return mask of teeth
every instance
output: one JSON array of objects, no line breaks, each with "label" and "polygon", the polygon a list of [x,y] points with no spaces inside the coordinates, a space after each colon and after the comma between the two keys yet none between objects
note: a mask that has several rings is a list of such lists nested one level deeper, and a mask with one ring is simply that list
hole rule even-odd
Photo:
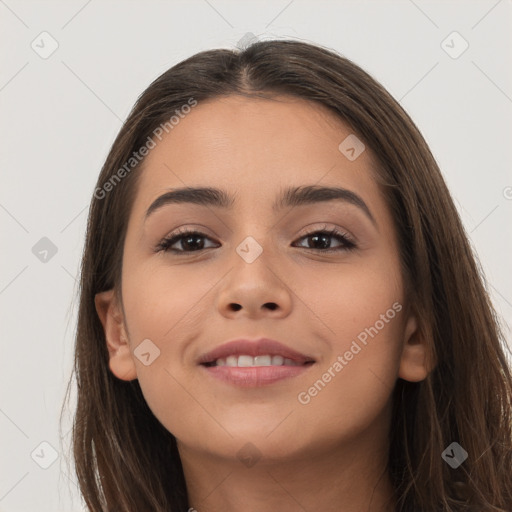
[{"label": "teeth", "polygon": [[235,356],[228,356],[226,360],[226,365],[231,367],[238,366],[238,358]]},{"label": "teeth", "polygon": [[254,361],[253,357],[244,355],[240,355],[238,358],[238,367],[245,367],[254,366]]},{"label": "teeth", "polygon": [[214,362],[216,366],[245,367],[277,366],[296,366],[300,364],[288,358],[284,358],[279,355],[261,355],[253,357],[248,355],[241,355],[239,356],[229,356],[226,358],[220,358]]},{"label": "teeth", "polygon": [[[253,359],[254,366],[271,366],[271,361],[272,359],[270,355],[262,355],[258,356],[255,356]],[[239,363],[240,365],[240,361],[239,359]]]},{"label": "teeth", "polygon": [[281,365],[284,363],[284,359],[282,356],[276,355],[274,356],[272,356],[272,360],[271,361],[272,365]]}]

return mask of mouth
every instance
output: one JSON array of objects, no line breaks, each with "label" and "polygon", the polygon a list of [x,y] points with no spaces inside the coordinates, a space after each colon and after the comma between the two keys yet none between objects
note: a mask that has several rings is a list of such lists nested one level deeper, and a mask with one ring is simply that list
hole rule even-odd
[{"label": "mouth", "polygon": [[202,363],[204,366],[209,367],[221,366],[247,368],[255,367],[284,366],[303,366],[314,364],[315,360],[308,360],[302,363],[296,360],[290,358],[286,358],[281,355],[273,355],[269,354],[256,356],[255,357],[243,354],[241,355],[233,355],[223,358],[219,358],[210,362]]},{"label": "mouth", "polygon": [[236,340],[227,343],[200,357],[198,363],[211,376],[233,385],[244,387],[256,387],[271,384],[280,380],[296,376],[301,374],[315,364],[315,360],[309,356],[298,352],[274,340],[264,338],[252,341],[246,340]]}]

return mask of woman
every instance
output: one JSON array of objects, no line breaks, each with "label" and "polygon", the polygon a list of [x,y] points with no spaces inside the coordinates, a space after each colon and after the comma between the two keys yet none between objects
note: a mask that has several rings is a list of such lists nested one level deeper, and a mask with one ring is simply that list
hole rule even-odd
[{"label": "woman", "polygon": [[80,487],[90,511],[214,511],[299,510],[432,512],[437,511],[512,511],[512,379],[503,336],[462,225],[435,160],[415,124],[383,87],[355,64],[326,48],[296,41],[264,41],[240,51],[222,49],[202,52],[167,70],[141,95],[113,144],[100,175],[92,200],[83,258],[75,366],[78,385],[78,401],[74,427],[74,454]]}]

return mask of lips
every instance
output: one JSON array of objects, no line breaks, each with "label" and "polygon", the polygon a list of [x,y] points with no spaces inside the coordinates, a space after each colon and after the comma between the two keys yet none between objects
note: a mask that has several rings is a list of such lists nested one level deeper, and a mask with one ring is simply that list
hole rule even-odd
[{"label": "lips", "polygon": [[297,365],[302,365],[316,362],[313,358],[288,347],[277,341],[267,338],[261,338],[256,340],[238,339],[228,342],[200,356],[198,360],[198,364],[208,366],[213,366],[218,359],[225,359],[231,356],[278,356],[292,361]]}]

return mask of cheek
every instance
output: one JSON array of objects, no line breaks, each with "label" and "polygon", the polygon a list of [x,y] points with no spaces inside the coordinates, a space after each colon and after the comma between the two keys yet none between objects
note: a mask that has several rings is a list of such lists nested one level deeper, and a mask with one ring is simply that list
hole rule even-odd
[{"label": "cheek", "polygon": [[[149,264],[127,267],[123,279],[123,299],[131,341],[134,345],[140,340],[149,338],[158,344],[165,344],[165,340],[174,339],[176,335],[195,323],[200,316],[201,310],[208,298],[208,293],[214,288],[216,281],[212,273],[178,265],[172,266],[159,262],[155,264]],[[179,348],[178,344],[172,343],[172,347]]]},{"label": "cheek", "polygon": [[363,328],[344,328],[344,332],[333,345],[333,352],[319,366],[311,376],[308,383],[297,395],[297,401],[314,416],[319,414],[330,417],[331,421],[339,427],[343,424],[347,427],[351,426],[357,431],[368,425],[385,406],[394,388],[398,373],[400,345],[401,319],[394,309],[389,309],[386,321],[379,319]]},{"label": "cheek", "polygon": [[187,351],[187,345],[204,320],[204,309],[211,298],[207,295],[214,287],[219,278],[215,279],[211,272],[207,274],[190,269],[160,265],[137,265],[133,264],[124,265],[123,276],[123,301],[133,358],[136,368],[138,381],[147,404],[159,421],[178,438],[186,438],[191,429],[191,418],[202,418],[206,420],[202,428],[215,429],[216,425],[208,422],[208,417],[200,404],[200,392],[192,389],[191,383],[196,377],[186,364],[185,357],[191,358]]},{"label": "cheek", "polygon": [[[321,327],[322,337],[328,340],[330,346],[338,351],[348,350],[352,339],[379,321],[378,327],[382,327],[381,315],[384,315],[385,325],[392,324],[392,334],[387,327],[384,337],[389,333],[392,340],[400,332],[401,321],[396,322],[394,317],[399,317],[397,309],[401,309],[403,298],[402,280],[396,263],[390,254],[389,258],[382,257],[343,265],[327,265],[325,269],[313,270],[294,277],[294,288],[301,287],[301,298],[306,306],[305,312],[310,319],[310,325],[317,325]],[[395,302],[400,305],[393,308]]]},{"label": "cheek", "polygon": [[321,321],[322,331],[329,342],[329,349],[324,353],[319,365],[312,374],[306,386],[301,389],[296,398],[304,409],[304,413],[314,417],[318,415],[329,418],[334,434],[338,428],[353,428],[355,433],[370,424],[386,405],[395,385],[398,373],[403,335],[403,298],[399,274],[393,271],[394,266],[378,263],[374,266],[348,266],[330,274],[330,279],[311,281],[309,287],[312,307]]}]

